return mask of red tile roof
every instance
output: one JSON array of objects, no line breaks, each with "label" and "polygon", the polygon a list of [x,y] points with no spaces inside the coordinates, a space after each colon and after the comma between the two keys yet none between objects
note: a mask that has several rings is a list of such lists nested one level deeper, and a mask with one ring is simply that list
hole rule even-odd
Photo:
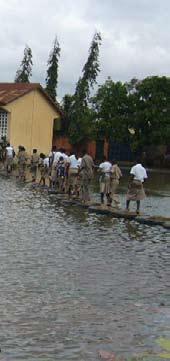
[{"label": "red tile roof", "polygon": [[3,106],[4,106],[13,101],[17,99],[34,90],[38,90],[42,93],[55,109],[55,110],[61,114],[62,112],[60,108],[59,104],[55,103],[45,91],[39,83],[0,83],[0,105]]}]

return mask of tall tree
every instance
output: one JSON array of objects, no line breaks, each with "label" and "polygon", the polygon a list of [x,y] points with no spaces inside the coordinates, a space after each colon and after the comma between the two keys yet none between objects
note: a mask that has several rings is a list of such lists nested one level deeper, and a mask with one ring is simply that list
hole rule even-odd
[{"label": "tall tree", "polygon": [[98,74],[100,70],[99,65],[99,47],[101,43],[101,37],[100,33],[95,33],[89,51],[89,55],[87,61],[84,66],[83,70],[83,74],[81,78],[79,80],[77,84],[75,92],[76,100],[80,102],[85,105],[86,105],[89,98],[90,92],[90,88],[93,87],[96,82],[96,79]]},{"label": "tall tree", "polygon": [[94,117],[93,122],[95,133],[97,139],[104,139],[113,140],[123,142],[128,140],[129,136],[129,132],[128,128],[129,124],[129,116],[131,108],[127,91],[126,85],[119,82],[113,82],[109,77],[104,84],[99,87],[97,92],[95,96],[91,100]]},{"label": "tall tree", "polygon": [[61,49],[60,48],[59,43],[56,36],[54,42],[53,47],[50,53],[49,58],[47,64],[48,65],[46,81],[46,90],[47,92],[54,101],[56,101],[57,92],[58,76],[58,69],[60,54]]},{"label": "tall tree", "polygon": [[30,82],[30,78],[32,75],[32,64],[33,66],[32,57],[32,51],[31,49],[27,44],[24,50],[24,56],[19,68],[16,73],[15,82],[18,83],[28,83]]},{"label": "tall tree", "polygon": [[132,125],[135,131],[134,138],[138,146],[143,147],[149,145],[168,145],[170,137],[170,79],[164,76],[162,77],[155,76],[151,77],[147,77],[136,85],[136,91],[133,95],[134,101],[134,110],[132,118]]},{"label": "tall tree", "polygon": [[80,77],[76,86],[75,95],[74,93],[74,98],[70,112],[70,121],[69,134],[70,140],[73,144],[78,143],[89,138],[91,133],[91,111],[88,106],[91,88],[93,88],[96,81],[97,76],[100,70],[99,65],[99,49],[101,42],[101,37],[100,33],[95,33],[89,51],[89,55],[86,63],[83,68],[83,72],[82,77]]}]

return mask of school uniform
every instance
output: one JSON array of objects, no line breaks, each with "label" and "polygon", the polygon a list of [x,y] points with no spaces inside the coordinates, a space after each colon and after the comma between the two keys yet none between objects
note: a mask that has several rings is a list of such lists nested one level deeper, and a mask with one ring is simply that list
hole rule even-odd
[{"label": "school uniform", "polygon": [[111,201],[113,201],[115,203],[116,207],[119,207],[120,205],[119,197],[117,193],[117,189],[119,185],[120,178],[122,177],[122,173],[120,169],[117,164],[114,164],[111,169],[111,173],[110,188],[110,195]]},{"label": "school uniform", "polygon": [[14,154],[14,150],[12,146],[7,146],[6,149],[6,166],[7,172],[11,171],[13,163]]},{"label": "school uniform", "polygon": [[90,184],[93,177],[93,169],[94,165],[92,157],[87,154],[85,154],[82,159],[81,162],[80,168],[81,182],[81,188],[82,198],[83,202],[87,202],[90,201]]},{"label": "school uniform", "polygon": [[100,193],[105,194],[107,194],[106,195],[110,193],[110,176],[111,168],[112,166],[110,162],[106,161],[99,165],[99,169],[101,173],[99,180],[100,188]]},{"label": "school uniform", "polygon": [[37,153],[33,153],[31,157],[31,171],[32,177],[35,181],[36,180],[38,168],[39,160],[39,155]]},{"label": "school uniform", "polygon": [[71,155],[69,158],[68,162],[69,166],[68,173],[68,188],[72,187],[73,189],[74,191],[77,184],[77,182],[78,172],[79,164],[78,160],[75,155]]},{"label": "school uniform", "polygon": [[57,179],[59,187],[59,190],[62,191],[65,189],[65,175],[66,177],[65,168],[65,163],[64,158],[63,160],[59,160],[59,162],[57,164]]},{"label": "school uniform", "polygon": [[132,176],[133,174],[133,179],[131,183],[129,184],[129,188],[126,196],[127,200],[138,201],[143,200],[146,196],[143,186],[143,183],[146,178],[147,180],[147,174],[145,169],[141,164],[137,164],[131,168],[130,173]]},{"label": "school uniform", "polygon": [[18,166],[19,178],[21,178],[25,179],[26,166],[27,160],[27,155],[25,151],[24,150],[20,150],[22,151],[19,151],[17,156],[18,160]]}]

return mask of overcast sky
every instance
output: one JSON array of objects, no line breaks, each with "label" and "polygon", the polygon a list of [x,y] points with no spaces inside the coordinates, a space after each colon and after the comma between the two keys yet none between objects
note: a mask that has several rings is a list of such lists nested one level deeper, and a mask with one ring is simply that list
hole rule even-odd
[{"label": "overcast sky", "polygon": [[32,48],[34,64],[32,82],[40,82],[43,86],[46,75],[46,64],[55,35],[57,35],[61,49],[58,92],[60,100],[64,94],[73,92],[77,81],[88,55],[88,51],[93,35],[96,30],[101,32],[102,38],[102,44],[100,52],[100,64],[101,72],[98,78],[99,84],[103,83],[109,75],[114,80],[126,81],[134,77],[141,78],[150,75],[170,75],[170,0],[0,0],[0,22],[1,26],[0,37],[1,50],[0,55],[0,82],[7,82],[13,81],[18,67],[22,59],[25,43]]}]

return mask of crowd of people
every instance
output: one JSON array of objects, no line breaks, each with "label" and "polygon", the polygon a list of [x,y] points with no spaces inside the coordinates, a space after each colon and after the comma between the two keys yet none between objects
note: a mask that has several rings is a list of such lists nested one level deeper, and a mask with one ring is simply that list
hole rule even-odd
[{"label": "crowd of people", "polygon": [[[98,166],[95,165],[91,156],[84,150],[79,158],[76,152],[68,154],[64,149],[57,149],[55,145],[48,156],[42,153],[38,153],[37,149],[33,149],[31,157],[28,156],[24,147],[19,145],[17,155],[12,146],[8,143],[6,147],[5,156],[5,168],[8,175],[9,175],[13,172],[14,166],[17,167],[17,176],[19,180],[24,181],[26,180],[28,163],[32,179],[32,182],[44,186],[48,185],[51,190],[56,190],[59,192],[68,194],[69,199],[70,197],[80,198],[82,202],[87,203],[90,201],[90,187],[94,174],[95,167],[99,175],[99,179],[101,203],[103,205],[105,204],[110,207],[113,206],[117,208],[121,208],[119,197],[117,192],[122,174],[120,167],[115,160],[109,162],[105,157],[103,160]],[[130,201],[136,201],[136,212],[140,213],[140,201],[145,198],[145,192],[143,186],[144,181],[147,179],[147,174],[139,159],[137,159],[135,164],[130,171],[130,176],[126,198],[126,210],[129,211]]]}]

